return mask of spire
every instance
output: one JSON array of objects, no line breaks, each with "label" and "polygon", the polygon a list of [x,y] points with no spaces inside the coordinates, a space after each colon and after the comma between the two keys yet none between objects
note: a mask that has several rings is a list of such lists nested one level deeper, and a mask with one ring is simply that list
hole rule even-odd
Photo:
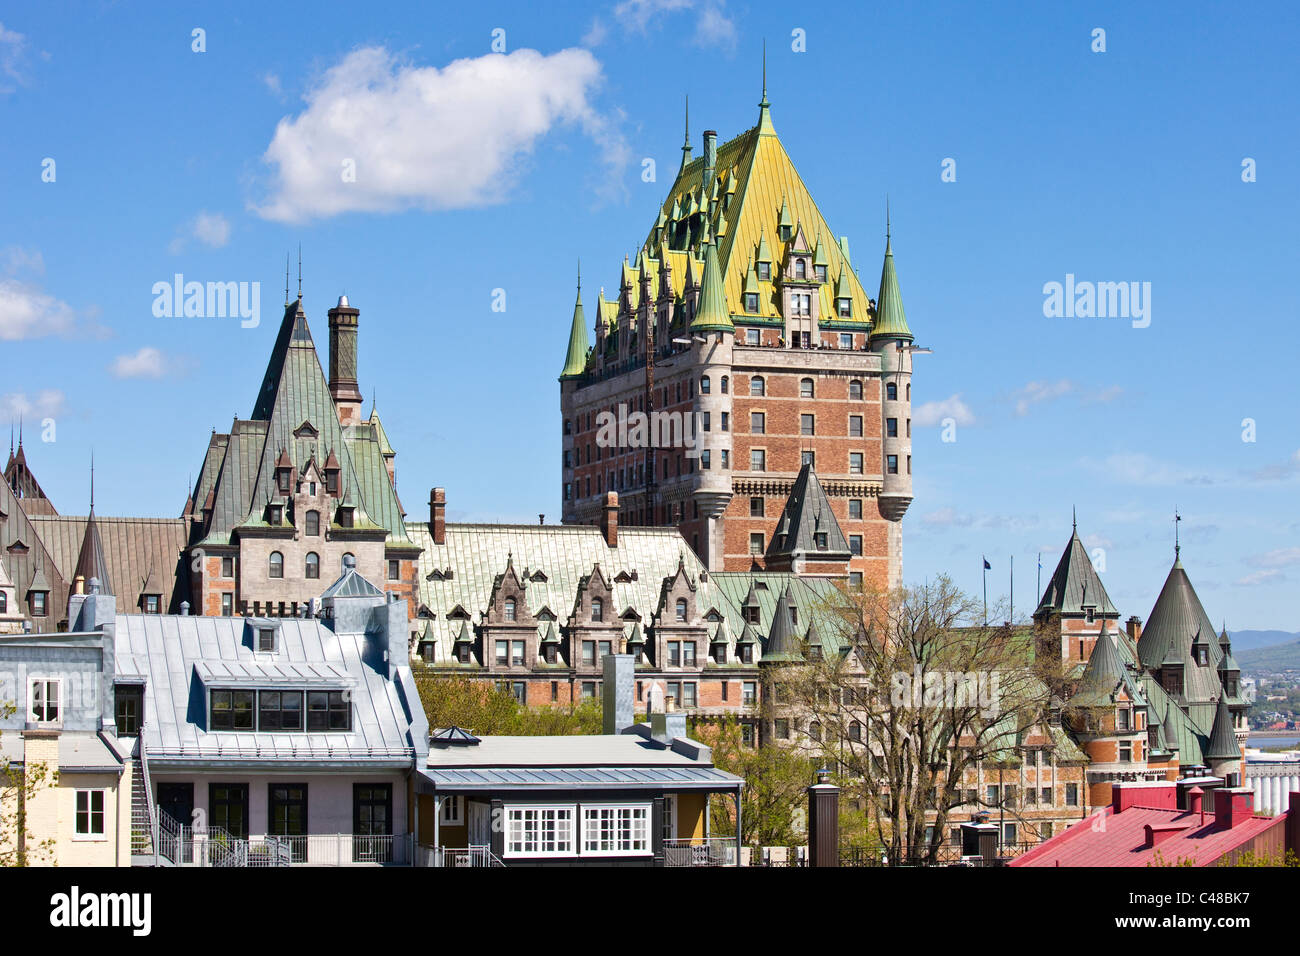
[{"label": "spire", "polygon": [[580,261],[579,264],[577,293],[565,363],[560,377],[560,381],[582,377],[585,370],[589,348],[589,342],[584,311],[581,298]]},{"label": "spire", "polygon": [[801,661],[803,657],[799,650],[790,615],[790,606],[791,602],[790,587],[788,582],[776,605],[767,642],[760,662],[784,662]]},{"label": "spire", "polygon": [[93,456],[92,454],[91,473],[90,508],[74,573],[73,579],[81,578],[84,589],[89,592],[89,583],[92,578],[98,579],[100,594],[113,594],[106,557],[94,512],[93,473]]},{"label": "spire", "polygon": [[1234,734],[1231,714],[1224,697],[1220,697],[1217,703],[1213,725],[1205,755],[1208,760],[1239,760],[1241,756],[1241,749]]},{"label": "spire", "polygon": [[727,308],[722,278],[718,263],[716,243],[711,242],[705,245],[705,262],[698,309],[690,327],[691,331],[735,331]]},{"label": "spire", "polygon": [[770,115],[770,105],[767,94],[766,69],[766,44],[764,39],[763,43],[762,66],[762,96],[759,105],[760,109],[759,128],[759,134],[775,134]]},{"label": "spire", "polygon": [[687,94],[685,102],[685,129],[684,142],[682,148],[683,155],[679,169],[679,175],[692,160],[692,149],[689,136],[689,97]]},{"label": "spire", "polygon": [[887,220],[887,240],[879,293],[877,299],[877,316],[871,335],[872,339],[884,337],[911,341],[913,337],[906,321],[893,258],[891,237]]},{"label": "spire", "polygon": [[1175,512],[1175,566],[1180,568],[1180,553],[1179,530],[1179,524],[1182,519],[1176,507]]}]

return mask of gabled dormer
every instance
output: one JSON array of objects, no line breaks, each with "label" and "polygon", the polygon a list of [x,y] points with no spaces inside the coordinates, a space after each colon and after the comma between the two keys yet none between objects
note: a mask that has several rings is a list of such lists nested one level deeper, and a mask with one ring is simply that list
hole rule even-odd
[{"label": "gabled dormer", "polygon": [[674,574],[664,579],[659,602],[655,615],[658,625],[696,625],[700,624],[696,600],[696,586],[685,570],[683,557],[679,556],[679,564]]},{"label": "gabled dormer", "polygon": [[289,496],[293,491],[294,466],[287,450],[282,446],[274,467],[274,485],[276,493],[281,496]]},{"label": "gabled dormer", "polygon": [[570,619],[570,626],[615,626],[618,620],[613,604],[613,587],[597,561],[593,567],[591,574],[582,577],[579,582],[578,592],[573,613]]},{"label": "gabled dormer", "polygon": [[513,567],[513,557],[509,554],[505,571],[496,577],[485,616],[485,623],[496,626],[516,626],[536,627],[536,620],[528,608],[525,594],[526,586]]}]

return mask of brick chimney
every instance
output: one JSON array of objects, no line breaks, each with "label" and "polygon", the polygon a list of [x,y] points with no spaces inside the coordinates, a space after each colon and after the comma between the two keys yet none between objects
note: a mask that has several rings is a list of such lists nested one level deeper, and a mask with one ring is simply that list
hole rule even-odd
[{"label": "brick chimney", "polygon": [[362,400],[357,381],[357,338],[359,319],[359,310],[350,306],[347,296],[341,296],[336,306],[328,311],[330,351],[329,358],[329,389],[337,407],[340,421],[342,425],[356,424],[360,421]]},{"label": "brick chimney", "polygon": [[601,529],[608,547],[615,549],[618,545],[618,514],[619,508],[617,492],[606,492],[603,508],[601,524]]},{"label": "brick chimney", "polygon": [[1221,829],[1234,827],[1250,819],[1253,814],[1253,791],[1245,788],[1220,789],[1215,800],[1215,823]]},{"label": "brick chimney", "polygon": [[1132,616],[1126,620],[1126,631],[1131,640],[1135,642],[1140,639],[1142,628],[1142,620],[1136,616]]},{"label": "brick chimney", "polygon": [[445,519],[446,497],[444,488],[436,487],[431,490],[430,501],[430,532],[434,544],[441,545],[445,543]]}]

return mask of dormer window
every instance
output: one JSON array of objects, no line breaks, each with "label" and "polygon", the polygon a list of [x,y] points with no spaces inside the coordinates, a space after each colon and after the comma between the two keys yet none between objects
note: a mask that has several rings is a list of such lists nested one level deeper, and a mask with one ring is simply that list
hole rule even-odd
[{"label": "dormer window", "polygon": [[338,509],[338,524],[344,528],[350,528],[354,526],[354,508],[350,506],[345,506]]},{"label": "dormer window", "polygon": [[817,532],[815,535],[815,540],[817,549],[823,551],[828,550],[828,536],[827,532]]},{"label": "dormer window", "polygon": [[517,611],[516,600],[513,598],[507,598],[504,603],[504,617],[506,622],[515,622],[517,618]]},{"label": "dormer window", "polygon": [[313,510],[306,512],[304,523],[304,534],[308,536],[318,536],[320,533],[320,515],[318,511]]},{"label": "dormer window", "polygon": [[758,293],[744,293],[744,310],[748,313],[757,313],[759,310],[759,298]]},{"label": "dormer window", "polygon": [[256,629],[256,648],[259,653],[275,653],[277,649],[277,629],[273,626],[258,626]]},{"label": "dormer window", "polygon": [[161,595],[155,594],[146,594],[141,597],[142,605],[142,609],[145,614],[160,614],[161,608]]},{"label": "dormer window", "polygon": [[48,592],[44,591],[32,591],[29,595],[30,614],[34,617],[44,617],[47,613],[47,606]]},{"label": "dormer window", "polygon": [[687,603],[685,599],[680,598],[676,601],[675,610],[675,614],[677,622],[686,622],[687,618]]},{"label": "dormer window", "polygon": [[819,264],[815,266],[815,274],[818,281],[823,283],[827,281],[827,266]]},{"label": "dormer window", "polygon": [[802,279],[806,278],[806,261],[799,257],[795,262],[794,274],[796,279]]},{"label": "dormer window", "polygon": [[330,469],[325,472],[325,479],[326,491],[331,495],[337,495],[339,491],[339,473],[337,469]]},{"label": "dormer window", "polygon": [[599,598],[593,598],[591,602],[591,616],[593,621],[603,621],[603,601]]},{"label": "dormer window", "polygon": [[278,489],[283,494],[289,493],[291,485],[292,476],[291,469],[285,468],[277,468],[276,473]]},{"label": "dormer window", "polygon": [[771,262],[761,261],[756,264],[757,278],[761,281],[770,281],[771,275]]},{"label": "dormer window", "polygon": [[841,297],[836,299],[836,306],[837,314],[843,318],[850,318],[852,315],[852,299],[848,297]]},{"label": "dormer window", "polygon": [[274,525],[278,525],[282,523],[283,507],[279,505],[270,505],[268,511],[268,519],[270,524]]}]

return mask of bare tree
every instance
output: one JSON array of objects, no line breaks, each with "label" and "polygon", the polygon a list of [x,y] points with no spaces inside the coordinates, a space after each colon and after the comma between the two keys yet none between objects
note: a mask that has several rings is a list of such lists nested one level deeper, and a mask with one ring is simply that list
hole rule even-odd
[{"label": "bare tree", "polygon": [[1017,743],[1048,718],[1058,661],[1037,662],[1031,629],[981,625],[983,604],[960,591],[946,576],[933,582],[887,592],[845,588],[828,601],[820,616],[836,633],[818,635],[803,647],[804,662],[788,664],[769,674],[770,717],[806,723],[806,745],[832,762],[850,794],[856,788],[866,803],[873,837],[886,849],[892,863],[936,863],[950,809],[968,803],[962,788],[969,772],[1018,761]]},{"label": "bare tree", "polygon": [[[32,863],[52,858],[55,840],[51,835],[39,840],[28,828],[27,815],[28,805],[44,787],[53,785],[57,779],[57,772],[51,773],[44,764],[14,766],[8,757],[0,749],[0,867],[26,866]],[[11,703],[0,703],[0,720],[11,716],[17,708]]]}]

